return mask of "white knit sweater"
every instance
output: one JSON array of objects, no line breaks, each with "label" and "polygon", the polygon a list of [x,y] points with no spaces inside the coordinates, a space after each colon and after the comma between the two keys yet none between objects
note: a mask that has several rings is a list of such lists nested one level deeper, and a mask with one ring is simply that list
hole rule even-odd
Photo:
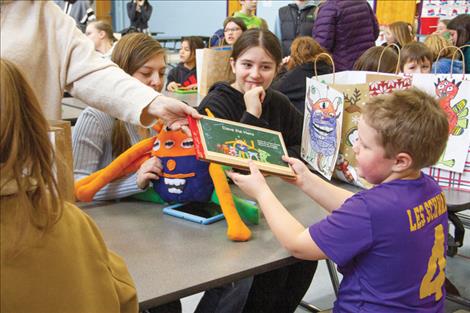
[{"label": "white knit sweater", "polygon": [[92,42],[77,28],[73,19],[63,13],[57,5],[50,1],[8,1],[2,0],[0,4],[0,21],[1,57],[12,61],[23,71],[33,88],[43,108],[47,119],[61,119],[61,101],[64,90],[68,90],[73,96],[94,107],[122,120],[136,124],[140,124],[142,110],[154,99],[160,94],[128,75],[109,60],[103,60],[95,50]]}]

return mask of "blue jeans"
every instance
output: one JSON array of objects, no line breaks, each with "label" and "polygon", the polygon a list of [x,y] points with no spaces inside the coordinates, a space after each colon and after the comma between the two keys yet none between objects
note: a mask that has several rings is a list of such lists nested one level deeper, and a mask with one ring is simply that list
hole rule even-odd
[{"label": "blue jeans", "polygon": [[194,313],[240,313],[242,312],[252,284],[253,277],[248,277],[223,286],[214,288],[206,291],[200,301]]}]

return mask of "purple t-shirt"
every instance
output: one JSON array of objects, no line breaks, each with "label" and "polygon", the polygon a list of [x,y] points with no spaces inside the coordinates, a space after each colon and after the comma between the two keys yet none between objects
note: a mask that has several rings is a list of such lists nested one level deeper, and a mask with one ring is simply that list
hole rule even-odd
[{"label": "purple t-shirt", "polygon": [[335,312],[442,312],[445,298],[444,280],[445,256],[447,245],[448,226],[445,199],[439,186],[431,177],[424,174],[417,180],[395,180],[358,193],[346,200],[344,204],[325,219],[309,228],[311,237],[323,252],[338,265],[338,269],[344,276],[340,286],[339,295],[334,307]]}]

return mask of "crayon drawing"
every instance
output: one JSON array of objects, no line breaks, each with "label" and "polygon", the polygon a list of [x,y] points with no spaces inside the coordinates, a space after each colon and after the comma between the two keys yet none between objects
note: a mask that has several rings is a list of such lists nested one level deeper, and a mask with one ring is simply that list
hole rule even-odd
[{"label": "crayon drawing", "polygon": [[413,85],[424,90],[438,99],[440,105],[447,114],[449,125],[449,137],[446,148],[439,160],[434,166],[438,168],[460,173],[463,172],[470,142],[469,112],[468,105],[468,100],[470,96],[470,81],[460,79],[460,77],[456,78],[449,75],[435,75],[423,74],[413,76]]},{"label": "crayon drawing", "polygon": [[301,153],[302,158],[327,179],[331,179],[338,154],[341,134],[344,97],[342,93],[314,79],[307,79],[307,86],[303,129]]}]

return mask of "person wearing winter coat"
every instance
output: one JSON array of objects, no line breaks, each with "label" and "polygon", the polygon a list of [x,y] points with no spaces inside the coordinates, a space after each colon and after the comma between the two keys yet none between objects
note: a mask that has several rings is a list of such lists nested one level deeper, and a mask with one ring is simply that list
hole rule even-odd
[{"label": "person wearing winter coat", "polygon": [[356,60],[369,48],[374,46],[379,34],[379,26],[375,15],[367,0],[358,0],[354,1],[342,0],[326,0],[319,8],[313,29],[312,35],[316,41],[333,55],[335,66],[337,71],[351,70]]}]

